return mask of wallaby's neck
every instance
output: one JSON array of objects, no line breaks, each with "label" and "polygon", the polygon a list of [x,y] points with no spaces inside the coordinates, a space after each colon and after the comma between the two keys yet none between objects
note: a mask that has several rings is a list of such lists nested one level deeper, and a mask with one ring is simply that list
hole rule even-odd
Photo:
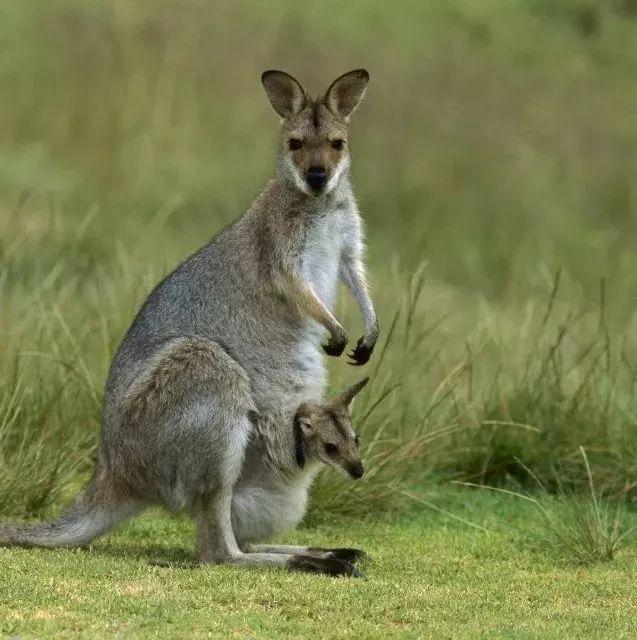
[{"label": "wallaby's neck", "polygon": [[255,436],[252,443],[251,459],[245,468],[255,470],[259,467],[277,484],[294,484],[305,480],[311,481],[321,465],[317,460],[307,459],[300,466],[296,453],[296,441],[291,419],[282,419],[282,416],[260,416],[255,425]]}]

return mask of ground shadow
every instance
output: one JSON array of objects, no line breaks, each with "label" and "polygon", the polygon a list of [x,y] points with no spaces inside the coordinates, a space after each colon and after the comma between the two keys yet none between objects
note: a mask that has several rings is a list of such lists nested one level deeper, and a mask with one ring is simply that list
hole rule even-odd
[{"label": "ground shadow", "polygon": [[136,560],[146,560],[149,564],[162,567],[185,568],[191,568],[196,565],[193,550],[185,547],[138,542],[126,542],[114,540],[110,541],[102,541],[85,549],[92,554],[114,558]]}]

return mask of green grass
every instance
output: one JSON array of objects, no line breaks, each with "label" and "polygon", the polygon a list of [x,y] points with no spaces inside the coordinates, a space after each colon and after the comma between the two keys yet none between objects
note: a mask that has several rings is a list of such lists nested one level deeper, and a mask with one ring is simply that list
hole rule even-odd
[{"label": "green grass", "polygon": [[585,564],[612,560],[628,536],[632,533],[632,529],[626,528],[625,517],[625,503],[620,500],[610,501],[595,484],[585,449],[579,448],[589,483],[589,490],[587,494],[582,492],[578,493],[564,486],[564,479],[556,471],[554,479],[555,488],[552,495],[548,488],[536,474],[522,463],[520,465],[536,483],[535,496],[528,491],[518,492],[510,489],[480,485],[473,486],[498,492],[524,500],[532,504],[538,517],[538,525],[528,532],[529,541],[538,549],[567,561]]},{"label": "green grass", "polygon": [[[632,638],[637,632],[637,624],[633,614],[637,599],[634,582],[637,560],[634,549],[622,551],[614,562],[587,567],[556,564],[525,546],[517,529],[534,525],[534,509],[507,497],[465,490],[434,491],[425,496],[439,506],[488,530],[479,531],[431,511],[413,511],[399,518],[328,522],[287,535],[285,541],[330,545],[361,545],[374,557],[365,567],[366,579],[337,579],[272,571],[241,570],[227,567],[181,568],[192,559],[193,528],[188,522],[151,514],[127,525],[120,532],[81,551],[56,551],[0,550],[0,572],[10,578],[0,583],[0,633],[9,636],[34,637],[171,637],[416,638],[439,637],[468,638]],[[168,561],[172,566],[155,566],[156,561]]]}]

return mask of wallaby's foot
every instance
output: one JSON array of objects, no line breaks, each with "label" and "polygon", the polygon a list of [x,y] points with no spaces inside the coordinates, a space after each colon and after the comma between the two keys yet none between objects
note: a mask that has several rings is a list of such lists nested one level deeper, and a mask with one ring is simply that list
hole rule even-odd
[{"label": "wallaby's foot", "polygon": [[373,351],[375,344],[368,341],[366,336],[362,336],[357,342],[355,349],[351,351],[347,354],[350,359],[347,363],[354,366],[361,366],[367,363],[369,360]]},{"label": "wallaby's foot", "polygon": [[318,555],[281,553],[255,552],[240,553],[223,558],[198,557],[199,564],[223,564],[256,568],[281,568],[297,572],[304,572],[334,576],[364,577],[362,573],[352,563],[347,560],[327,554]]},{"label": "wallaby's foot", "polygon": [[308,547],[308,554],[321,554],[322,557],[327,558],[334,558],[347,561],[353,564],[359,561],[366,561],[370,559],[369,555],[361,549],[353,548],[334,548]]},{"label": "wallaby's foot", "polygon": [[292,557],[305,556],[326,560],[337,558],[341,560],[345,560],[351,563],[355,563],[360,560],[365,560],[370,558],[363,550],[354,548],[341,548],[311,547],[291,545],[248,544],[243,547],[244,553],[270,553],[287,555],[288,559]]},{"label": "wallaby's foot", "polygon": [[325,344],[322,345],[323,351],[328,355],[336,357],[340,356],[344,351],[350,336],[344,331],[336,335],[331,335],[329,341]]},{"label": "wallaby's foot", "polygon": [[322,558],[310,556],[299,555],[293,557],[287,562],[287,566],[290,571],[314,573],[328,575],[336,577],[341,576],[360,577],[364,577],[362,573],[350,562],[344,559],[334,557]]}]

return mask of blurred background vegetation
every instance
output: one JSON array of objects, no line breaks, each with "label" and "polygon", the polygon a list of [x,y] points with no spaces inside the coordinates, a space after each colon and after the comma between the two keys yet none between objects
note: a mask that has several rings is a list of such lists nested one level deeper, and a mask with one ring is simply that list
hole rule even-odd
[{"label": "blurred background vegetation", "polygon": [[[637,427],[635,418],[637,253],[637,3],[633,0],[467,0],[382,2],[378,0],[312,3],[181,0],[28,0],[0,4],[0,397],[0,512],[28,515],[56,507],[90,470],[97,436],[102,389],[110,358],[144,296],[163,275],[245,209],[272,173],[277,122],[259,83],[262,69],[286,68],[316,93],[346,69],[364,66],[372,72],[371,90],[352,122],[353,177],[369,235],[369,263],[383,326],[383,342],[369,368],[375,381],[356,415],[365,435],[368,479],[354,486],[325,473],[318,485],[314,511],[360,513],[402,505],[405,490],[425,477],[466,479],[472,482],[525,483],[529,478],[520,461],[551,487],[552,477],[576,490],[588,482],[578,447],[587,450],[596,482],[615,495],[634,496],[637,483]],[[343,296],[340,311],[354,335],[360,324],[352,302]],[[337,360],[330,363],[335,387],[357,374]]]}]

